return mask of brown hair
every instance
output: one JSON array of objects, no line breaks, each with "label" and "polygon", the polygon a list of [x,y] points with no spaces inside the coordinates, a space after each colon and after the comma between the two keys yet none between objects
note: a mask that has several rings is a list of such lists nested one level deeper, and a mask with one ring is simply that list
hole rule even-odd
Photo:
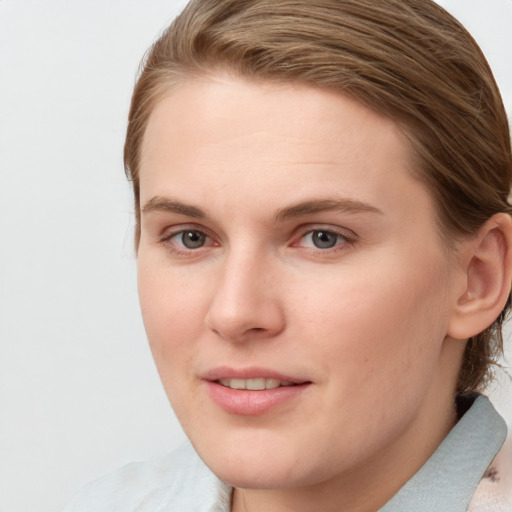
[{"label": "brown hair", "polygon": [[[155,104],[176,85],[190,78],[207,75],[224,70],[249,79],[283,82],[300,82],[338,91],[356,99],[372,109],[395,120],[411,144],[416,161],[414,171],[428,186],[437,204],[439,226],[448,245],[462,236],[475,234],[480,226],[495,213],[510,211],[508,197],[512,172],[512,160],[508,122],[499,92],[491,71],[478,45],[460,23],[431,0],[192,0],[152,47],[147,55],[133,94],[125,146],[125,169],[133,184],[137,222],[136,244],[140,236],[139,171],[142,142],[149,116]],[[468,342],[458,384],[459,392],[483,387],[490,368],[503,351],[502,324],[510,304],[510,296],[504,310],[494,324]]]}]

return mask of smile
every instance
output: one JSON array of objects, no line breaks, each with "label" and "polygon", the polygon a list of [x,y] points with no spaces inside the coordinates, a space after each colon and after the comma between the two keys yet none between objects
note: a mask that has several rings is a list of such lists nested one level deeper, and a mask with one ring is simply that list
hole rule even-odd
[{"label": "smile", "polygon": [[297,403],[306,392],[313,387],[312,382],[304,379],[291,377],[269,369],[256,368],[240,369],[219,368],[206,373],[202,379],[210,399],[219,407],[229,414],[248,416],[255,416],[268,413],[272,410],[280,411],[280,405]]},{"label": "smile", "polygon": [[219,379],[218,382],[223,386],[235,390],[243,390],[260,391],[282,387],[296,386],[296,384],[290,381],[282,380],[271,378],[262,378],[240,379],[234,378],[232,379]]}]

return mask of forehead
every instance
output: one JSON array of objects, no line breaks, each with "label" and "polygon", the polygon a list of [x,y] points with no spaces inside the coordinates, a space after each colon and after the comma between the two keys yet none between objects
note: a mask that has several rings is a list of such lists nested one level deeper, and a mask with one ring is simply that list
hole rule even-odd
[{"label": "forehead", "polygon": [[338,93],[304,85],[257,83],[223,77],[212,79],[197,79],[181,85],[157,103],[150,117],[142,145],[141,173],[141,203],[156,195],[173,195],[176,190],[190,196],[189,185],[194,183],[195,201],[212,201],[212,189],[236,191],[239,198],[264,200],[269,194],[269,190],[278,186],[299,201],[308,195],[328,195],[333,192],[361,201],[382,203],[401,201],[405,188],[419,188],[425,194],[425,186],[416,180],[409,170],[411,160],[409,147],[397,125],[389,119]]},{"label": "forehead", "polygon": [[387,146],[391,139],[404,145],[400,148],[402,154],[407,147],[396,125],[389,119],[365,107],[356,101],[334,91],[303,84],[279,84],[238,79],[227,76],[199,78],[179,84],[153,107],[143,141],[143,156],[164,137],[181,138],[181,142],[188,140],[195,143],[201,138],[206,144],[222,143],[238,145],[243,143],[243,136],[259,133],[261,142],[267,136],[289,137],[291,143],[295,138],[308,143],[306,150],[318,149],[328,156],[334,151],[333,142],[351,141],[355,147],[382,142]]}]

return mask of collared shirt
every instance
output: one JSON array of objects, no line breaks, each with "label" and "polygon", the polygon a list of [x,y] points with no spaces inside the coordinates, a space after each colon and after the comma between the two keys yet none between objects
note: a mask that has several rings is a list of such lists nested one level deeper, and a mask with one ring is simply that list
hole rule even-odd
[{"label": "collared shirt", "polygon": [[504,442],[507,434],[506,424],[486,397],[479,396],[424,465],[379,512],[431,512],[435,511],[450,512],[466,512],[472,497],[480,481]]},{"label": "collared shirt", "polygon": [[[199,458],[189,444],[170,456],[152,463],[132,463],[112,475],[95,482],[78,494],[64,512],[229,512],[232,488],[216,478]],[[487,398],[479,396],[426,463],[379,512],[466,512],[472,496],[480,481],[505,440],[507,431],[506,425]]]}]

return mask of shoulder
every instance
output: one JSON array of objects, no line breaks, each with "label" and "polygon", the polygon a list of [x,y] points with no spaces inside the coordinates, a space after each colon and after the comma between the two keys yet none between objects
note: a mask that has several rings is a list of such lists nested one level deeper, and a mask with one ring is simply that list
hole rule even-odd
[{"label": "shoulder", "polygon": [[507,440],[489,467],[477,488],[474,494],[467,512],[508,512],[512,511],[512,437],[510,434]]},{"label": "shoulder", "polygon": [[65,510],[65,512],[111,512],[115,511],[130,512],[148,512],[156,510],[163,512],[169,510],[195,510],[202,512],[228,512],[231,489],[217,479],[199,458],[191,446],[187,444],[170,455],[155,461],[139,463],[132,463],[111,474],[92,483],[79,492]]}]

